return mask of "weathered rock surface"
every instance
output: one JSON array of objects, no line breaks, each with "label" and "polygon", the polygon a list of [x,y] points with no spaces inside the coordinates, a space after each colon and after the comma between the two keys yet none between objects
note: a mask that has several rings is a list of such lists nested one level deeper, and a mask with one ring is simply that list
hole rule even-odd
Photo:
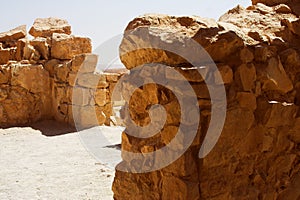
[{"label": "weathered rock surface", "polygon": [[285,5],[287,5],[295,14],[300,15],[300,7],[299,2],[296,1],[298,0],[252,0],[252,2],[253,4],[262,3],[269,6],[276,6],[275,9],[283,10],[283,8],[285,12],[286,11],[288,10]]},{"label": "weathered rock surface", "polygon": [[90,39],[71,35],[71,28],[67,21],[54,18],[47,18],[45,19],[37,19],[30,30],[30,34],[36,37],[31,40],[26,38],[26,26],[21,26],[7,32],[0,34],[0,127],[7,127],[31,123],[43,119],[51,119],[75,125],[75,119],[77,128],[86,128],[91,126],[114,123],[111,118],[113,114],[110,91],[111,93],[114,86],[124,72],[118,73],[112,73],[94,74],[95,68],[97,64],[98,56],[91,53],[91,43]]},{"label": "weathered rock surface", "polygon": [[52,39],[51,54],[52,58],[59,59],[72,59],[74,55],[85,53],[91,53],[92,50],[91,41],[89,38],[78,37],[65,34],[54,33]]},{"label": "weathered rock surface", "polygon": [[[299,177],[300,163],[299,144],[300,67],[299,63],[300,31],[300,20],[297,10],[300,4],[293,0],[253,0],[253,5],[247,8],[237,6],[226,13],[217,21],[195,17],[180,17],[161,15],[147,15],[135,18],[127,26],[120,48],[120,58],[130,72],[122,87],[122,95],[130,112],[123,115],[127,130],[122,135],[122,149],[130,152],[139,153],[144,156],[139,160],[131,160],[123,154],[123,161],[118,165],[133,169],[133,172],[124,172],[117,168],[113,186],[114,199],[216,199],[299,199]],[[200,110],[200,127],[192,144],[181,157],[169,165],[149,173],[134,173],[137,169],[146,171],[154,168],[156,162],[163,162],[166,158],[159,160],[147,158],[147,153],[159,151],[172,141],[177,143],[175,151],[182,148],[184,137],[189,135],[189,130],[181,139],[175,138],[180,123],[191,125],[195,120],[181,121],[181,110],[177,100],[196,94]],[[211,107],[216,101],[208,91],[208,86],[225,85],[227,103],[226,120],[220,137],[213,149],[205,158],[199,159],[198,154],[211,120]],[[130,118],[139,126],[146,127],[151,121],[150,116],[161,119],[161,115],[152,114],[151,107],[157,104],[163,106],[166,112],[166,122],[160,131],[148,138],[140,138],[132,136]],[[154,77],[158,77],[170,84],[173,83],[177,86],[171,91],[158,84],[146,84],[138,88],[130,97],[129,93],[135,85],[129,80],[153,82]],[[217,65],[218,71],[210,70],[211,64],[201,57],[203,53],[195,50],[191,51],[185,49],[192,39],[203,47]],[[183,79],[192,86],[194,93],[182,90]],[[178,55],[190,55],[191,60],[186,60]],[[190,118],[196,119],[194,113],[188,109]],[[177,99],[174,92],[180,91],[181,95]],[[135,69],[146,69],[141,72]],[[176,70],[179,74],[171,73]],[[191,106],[186,103],[185,108]]]},{"label": "weathered rock surface", "polygon": [[26,25],[22,25],[22,26],[17,27],[11,30],[6,32],[0,33],[0,42],[6,42],[17,41],[19,39],[26,37],[27,32],[26,27]]},{"label": "weathered rock surface", "polygon": [[51,37],[53,33],[61,33],[70,35],[71,33],[71,27],[66,20],[55,18],[50,17],[48,18],[39,18],[34,21],[34,23],[29,32],[32,36],[37,37]]}]

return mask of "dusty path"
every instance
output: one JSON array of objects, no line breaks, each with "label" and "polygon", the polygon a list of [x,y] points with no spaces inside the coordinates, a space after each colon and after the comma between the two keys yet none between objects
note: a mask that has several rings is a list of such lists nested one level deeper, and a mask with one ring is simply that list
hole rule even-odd
[{"label": "dusty path", "polygon": [[0,129],[0,199],[95,199],[104,199],[102,200],[112,199],[111,185],[113,180],[114,171],[112,167],[100,163],[93,158],[86,150],[82,144],[78,133],[72,133],[55,136],[44,136],[59,133],[73,132],[66,127],[58,125],[53,122],[43,122],[35,126],[42,130],[36,130],[30,127],[4,129]]}]

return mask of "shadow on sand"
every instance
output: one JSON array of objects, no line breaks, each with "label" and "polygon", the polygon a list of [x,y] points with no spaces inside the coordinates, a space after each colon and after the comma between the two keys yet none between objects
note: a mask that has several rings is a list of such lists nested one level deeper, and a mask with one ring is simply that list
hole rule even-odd
[{"label": "shadow on sand", "polygon": [[43,121],[37,122],[29,125],[29,127],[32,127],[33,129],[41,131],[42,134],[46,136],[55,136],[72,133],[77,132],[77,130],[73,127],[65,123],[59,122],[52,120],[45,120]]}]

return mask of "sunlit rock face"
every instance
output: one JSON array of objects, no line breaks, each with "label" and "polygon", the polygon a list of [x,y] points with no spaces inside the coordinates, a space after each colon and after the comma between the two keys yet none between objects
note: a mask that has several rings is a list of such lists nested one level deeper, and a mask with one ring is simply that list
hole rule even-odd
[{"label": "sunlit rock face", "polygon": [[[130,173],[117,170],[113,185],[114,199],[241,199],[296,199],[300,197],[299,153],[300,113],[300,60],[299,55],[300,39],[299,16],[297,12],[298,3],[294,1],[272,1],[253,1],[253,5],[246,8],[238,6],[225,13],[218,21],[193,16],[189,17],[179,17],[163,15],[146,15],[135,18],[127,26],[120,48],[120,59],[132,73],[124,84],[122,91],[131,115],[125,116],[125,124],[129,117],[139,126],[145,126],[150,123],[150,105],[161,104],[167,113],[166,121],[162,129],[155,135],[147,139],[134,137],[126,130],[122,136],[122,149],[128,151],[145,155],[145,159],[128,161],[124,154],[123,161],[120,165],[130,168],[147,169],[148,173]],[[172,141],[178,131],[180,123],[187,124],[180,121],[181,110],[178,99],[171,91],[158,84],[147,84],[139,88],[130,97],[128,93],[134,85],[130,84],[131,79],[139,80],[150,79],[154,76],[159,76],[170,83],[175,81],[178,87],[184,84],[182,77],[169,74],[170,69],[178,71],[193,88],[200,108],[200,126],[193,142],[181,157],[163,168],[151,171],[155,167],[155,163],[163,160],[146,160],[146,154],[157,151]],[[220,138],[210,153],[203,159],[198,159],[198,153],[205,138],[211,117],[212,102],[206,83],[213,85],[225,84],[227,106],[225,123]],[[216,64],[220,75],[215,71],[210,70],[210,63],[203,57],[195,67],[183,57],[169,51],[168,49],[182,49],[192,39],[201,45]],[[195,51],[191,57],[192,61],[203,54]],[[137,69],[142,65],[148,66],[141,74]],[[182,96],[187,97],[192,94],[182,90]],[[200,75],[197,69],[207,71]]]},{"label": "sunlit rock face", "polygon": [[7,127],[32,123],[39,120],[46,119],[51,119],[75,125],[79,128],[87,128],[92,126],[105,124],[110,125],[112,122],[111,117],[113,114],[111,98],[111,94],[116,83],[121,76],[125,71],[106,72],[101,74],[94,73],[98,58],[96,54],[91,54],[92,48],[90,39],[86,37],[82,37],[71,35],[71,27],[66,20],[54,18],[37,18],[29,32],[34,38],[28,39],[25,24],[7,32],[0,33],[0,127]]},{"label": "sunlit rock face", "polygon": [[[296,0],[252,0],[252,4],[255,4],[260,3],[264,4],[268,6],[277,6],[281,4],[282,5],[286,5],[290,7],[290,8],[293,12],[295,14],[299,16],[300,14],[300,5],[298,1]],[[283,10],[282,8],[281,10]],[[285,8],[284,10],[286,10]]]}]

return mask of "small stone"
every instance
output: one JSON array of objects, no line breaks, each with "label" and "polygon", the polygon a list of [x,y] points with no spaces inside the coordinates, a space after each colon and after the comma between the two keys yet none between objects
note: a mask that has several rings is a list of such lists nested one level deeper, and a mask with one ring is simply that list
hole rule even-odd
[{"label": "small stone", "polygon": [[275,89],[283,92],[284,93],[286,93],[292,90],[293,89],[293,85],[290,79],[286,73],[282,65],[280,60],[278,58],[272,57],[274,58],[269,59],[268,64],[266,70],[266,75],[268,78],[268,79],[263,85],[262,89],[266,91],[267,90],[273,90],[275,87]]},{"label": "small stone", "polygon": [[109,82],[117,82],[119,80],[120,76],[120,74],[114,73],[104,73],[104,74],[106,77],[106,81]]},{"label": "small stone", "polygon": [[30,41],[30,44],[41,54],[42,58],[42,59],[46,59],[46,61],[49,57],[49,46],[47,42],[47,39],[45,38],[37,37],[39,38],[34,38],[34,39]]},{"label": "small stone", "polygon": [[86,72],[91,72],[91,73],[95,71],[98,59],[98,56],[95,54],[83,53],[85,54],[81,54],[75,55],[72,59],[72,63],[71,67],[72,71],[76,72],[79,71],[83,73]]},{"label": "small stone", "polygon": [[95,102],[98,106],[104,106],[107,102],[108,101],[107,98],[107,89],[96,89],[94,96]]},{"label": "small stone", "polygon": [[242,64],[242,65],[238,67],[236,77],[240,79],[242,86],[244,91],[250,91],[254,88],[256,79],[256,70],[255,66],[251,63],[252,64]]},{"label": "small stone", "polygon": [[9,61],[11,57],[11,50],[9,49],[0,49],[0,64],[7,64]]},{"label": "small stone", "polygon": [[48,60],[45,64],[44,67],[49,73],[51,77],[54,77],[56,70],[57,66],[61,64],[62,62],[56,59],[50,59],[52,60]]},{"label": "small stone", "polygon": [[2,101],[6,99],[8,95],[6,90],[4,90],[0,88],[0,101]]},{"label": "small stone", "polygon": [[83,74],[78,74],[77,77],[77,84],[83,87],[90,88],[95,88],[99,87],[98,84],[100,80],[101,83],[101,76],[103,76],[99,74],[85,73]]},{"label": "small stone", "polygon": [[218,67],[218,72],[217,70],[214,74],[215,82],[217,85],[225,84],[229,84],[232,83],[233,79],[233,72],[231,68],[227,65],[222,66]]},{"label": "small stone", "polygon": [[8,84],[10,80],[11,76],[11,72],[9,67],[5,66],[0,66],[0,84]]}]

